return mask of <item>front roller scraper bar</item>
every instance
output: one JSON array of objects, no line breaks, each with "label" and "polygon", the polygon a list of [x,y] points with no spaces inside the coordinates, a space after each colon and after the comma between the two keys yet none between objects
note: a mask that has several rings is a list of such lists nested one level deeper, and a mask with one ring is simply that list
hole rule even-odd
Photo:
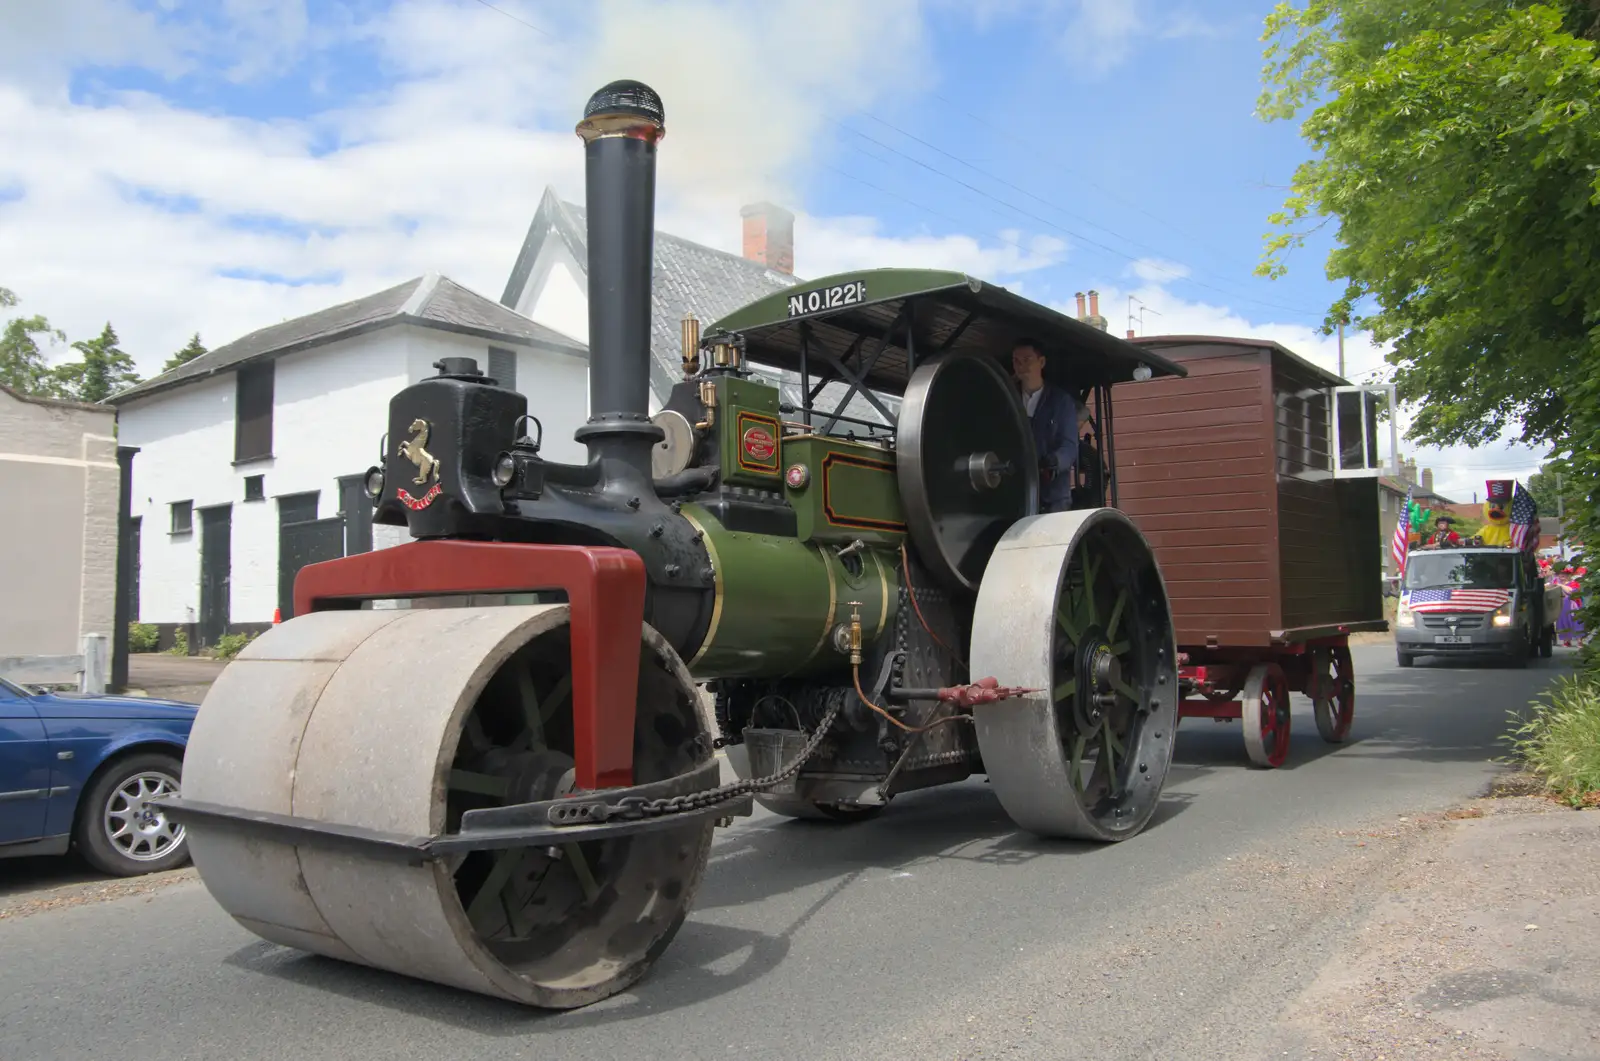
[{"label": "front roller scraper bar", "polygon": [[645,817],[624,802],[662,798],[686,792],[700,792],[716,786],[720,766],[714,758],[686,774],[655,783],[555,799],[464,812],[459,832],[432,836],[412,836],[172,797],[160,805],[179,824],[207,826],[291,844],[358,851],[414,865],[467,852],[585,842],[678,827],[695,820],[750,816],[754,797],[739,794],[711,805]]}]

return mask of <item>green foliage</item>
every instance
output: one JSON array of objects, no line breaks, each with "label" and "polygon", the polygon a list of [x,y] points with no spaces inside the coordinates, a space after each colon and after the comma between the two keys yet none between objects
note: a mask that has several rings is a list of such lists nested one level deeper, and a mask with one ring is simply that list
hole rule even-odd
[{"label": "green foliage", "polygon": [[[1318,157],[1299,166],[1285,210],[1271,218],[1281,232],[1270,238],[1263,273],[1281,273],[1285,254],[1305,238],[1301,224],[1316,214],[1338,217],[1338,246],[1327,261],[1328,276],[1346,281],[1345,295],[1330,309],[1329,322],[1344,314],[1380,342],[1394,342],[1395,380],[1402,400],[1423,402],[1411,438],[1432,444],[1491,442],[1520,422],[1526,442],[1554,441],[1562,436],[1570,398],[1561,382],[1596,356],[1597,337],[1590,332],[1600,316],[1600,169],[1600,70],[1594,42],[1568,30],[1563,6],[1487,0],[1310,0],[1303,10],[1281,3],[1267,19],[1267,84],[1259,110],[1268,118],[1289,118],[1314,99],[1323,99],[1302,124],[1302,134]],[[1355,314],[1355,303],[1368,298],[1376,307],[1370,315]]]},{"label": "green foliage", "polygon": [[[1567,482],[1570,524],[1581,536],[1600,542],[1600,229],[1600,4],[1585,0],[1307,0],[1300,7],[1281,2],[1265,21],[1266,63],[1259,113],[1269,120],[1305,115],[1300,129],[1314,157],[1297,169],[1285,208],[1275,215],[1260,273],[1278,276],[1319,219],[1337,219],[1337,241],[1325,267],[1330,278],[1344,281],[1344,294],[1330,308],[1324,328],[1343,318],[1394,348],[1388,357],[1401,400],[1418,406],[1409,438],[1422,444],[1485,444],[1516,431],[1528,445],[1549,445]],[[1585,586],[1585,603],[1600,597],[1599,583]]]},{"label": "green foliage", "polygon": [[57,366],[51,370],[61,396],[78,401],[92,403],[99,402],[140,381],[132,358],[118,347],[118,336],[109,321],[96,339],[74,342],[71,347],[82,355],[82,360]]},{"label": "green foliage", "polygon": [[129,651],[135,653],[149,653],[154,652],[158,649],[159,635],[158,628],[153,624],[130,622],[129,627]]},{"label": "green foliage", "polygon": [[[46,318],[40,315],[9,319],[0,333],[0,383],[22,393],[48,397],[58,396],[54,380],[48,367],[44,351],[40,348],[39,337],[64,343],[67,335],[51,326]],[[18,306],[21,300],[10,290],[0,286],[0,309]]]},{"label": "green foliage", "polygon": [[1591,677],[1563,677],[1533,705],[1527,718],[1512,712],[1513,730],[1507,739],[1515,757],[1546,782],[1547,789],[1575,807],[1593,802],[1600,791],[1600,684]]},{"label": "green foliage", "polygon": [[1575,499],[1570,482],[1563,482],[1562,488],[1558,490],[1557,479],[1558,473],[1551,462],[1546,462],[1538,471],[1532,474],[1524,485],[1536,502],[1540,517],[1555,517],[1561,510],[1559,494],[1566,493],[1566,506],[1570,508]]},{"label": "green foliage", "polygon": [[167,650],[168,654],[179,656],[185,656],[189,655],[189,651],[187,631],[180,628],[175,632],[174,645]]},{"label": "green foliage", "polygon": [[163,366],[162,372],[170,371],[208,352],[207,348],[201,343],[199,334],[195,333],[191,338],[186,346],[169,358]]},{"label": "green foliage", "polygon": [[242,633],[221,635],[211,654],[220,659],[232,659],[247,645],[253,640],[252,635]]}]

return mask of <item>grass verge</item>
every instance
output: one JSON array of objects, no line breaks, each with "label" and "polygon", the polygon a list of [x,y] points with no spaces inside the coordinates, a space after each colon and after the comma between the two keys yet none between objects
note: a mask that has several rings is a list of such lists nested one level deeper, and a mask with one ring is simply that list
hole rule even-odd
[{"label": "grass verge", "polygon": [[1513,729],[1507,738],[1515,760],[1544,782],[1546,791],[1573,807],[1600,806],[1600,681],[1588,676],[1561,677],[1548,692],[1532,703],[1530,714],[1512,713]]}]

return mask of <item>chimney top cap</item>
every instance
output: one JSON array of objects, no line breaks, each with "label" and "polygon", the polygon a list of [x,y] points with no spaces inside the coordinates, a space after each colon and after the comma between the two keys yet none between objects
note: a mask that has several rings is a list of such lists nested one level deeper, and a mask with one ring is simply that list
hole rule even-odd
[{"label": "chimney top cap", "polygon": [[760,215],[767,215],[792,221],[794,216],[791,212],[782,207],[767,201],[761,201],[743,206],[740,210],[740,217],[745,218]]},{"label": "chimney top cap", "polygon": [[642,82],[624,79],[611,82],[595,92],[584,107],[584,118],[589,119],[598,114],[623,114],[646,119],[664,127],[664,107],[659,94]]}]

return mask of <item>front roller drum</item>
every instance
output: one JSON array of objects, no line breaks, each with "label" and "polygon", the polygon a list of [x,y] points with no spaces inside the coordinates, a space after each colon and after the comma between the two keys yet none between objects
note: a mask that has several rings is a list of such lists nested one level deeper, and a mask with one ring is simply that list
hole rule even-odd
[{"label": "front roller drum", "polygon": [[1112,508],[1031,516],[1014,524],[1001,539],[984,571],[974,611],[970,670],[973,675],[995,675],[1002,683],[1040,690],[1027,696],[974,708],[978,743],[992,786],[1008,815],[1021,827],[1042,836],[1117,842],[1139,833],[1152,817],[1172,760],[1178,716],[1177,652],[1167,593],[1150,547],[1128,517]]},{"label": "front roller drum", "polygon": [[[574,743],[570,632],[566,605],[319,612],[277,626],[246,648],[215,682],[200,710],[186,756],[185,799],[405,836],[434,836],[458,830],[465,811],[562,797],[572,788]],[[535,1006],[572,1009],[608,997],[635,983],[668,945],[687,915],[707,862],[714,822],[703,817],[654,831],[556,845],[455,852],[410,865],[363,850],[305,844],[228,829],[226,822],[198,821],[188,827],[194,863],[211,894],[241,925],[271,942]],[[710,760],[710,728],[689,675],[664,639],[646,625],[641,643],[634,749],[634,784],[677,778]]]}]

